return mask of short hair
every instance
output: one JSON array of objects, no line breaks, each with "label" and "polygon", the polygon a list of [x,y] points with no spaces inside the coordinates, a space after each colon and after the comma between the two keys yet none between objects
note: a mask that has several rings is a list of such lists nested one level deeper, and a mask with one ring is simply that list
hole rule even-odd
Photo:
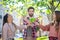
[{"label": "short hair", "polygon": [[28,10],[29,11],[31,9],[33,9],[34,12],[34,8],[33,7],[29,7]]}]

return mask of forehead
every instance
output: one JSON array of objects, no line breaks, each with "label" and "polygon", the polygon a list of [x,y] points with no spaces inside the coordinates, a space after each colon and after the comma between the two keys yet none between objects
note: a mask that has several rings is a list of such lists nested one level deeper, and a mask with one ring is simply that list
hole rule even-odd
[{"label": "forehead", "polygon": [[8,17],[13,17],[10,15],[8,15]]},{"label": "forehead", "polygon": [[29,9],[29,11],[34,11],[34,9]]}]

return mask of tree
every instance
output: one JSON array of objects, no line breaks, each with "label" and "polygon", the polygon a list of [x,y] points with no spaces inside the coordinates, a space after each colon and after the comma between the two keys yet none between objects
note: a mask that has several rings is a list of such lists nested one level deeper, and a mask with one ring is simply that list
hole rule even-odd
[{"label": "tree", "polygon": [[52,14],[50,15],[52,19],[53,20],[52,16],[53,18],[53,13],[55,13],[55,11],[59,5],[60,4],[60,0],[53,0],[49,1],[50,6],[49,4],[48,7],[51,11]]},{"label": "tree", "polygon": [[[10,9],[5,11],[7,11],[11,12],[11,14],[14,9],[17,13],[18,11],[18,15],[23,15],[24,16],[28,13],[26,12],[27,10],[26,9],[31,6],[33,6],[35,8],[35,12],[39,14],[38,15],[43,11],[41,10],[46,10],[44,8],[39,10],[38,12],[38,7],[43,8],[41,7],[45,7],[47,9],[46,12],[48,15],[49,20],[51,21],[53,19],[51,19],[53,14],[57,8],[58,9],[60,10],[60,0],[2,0],[4,1],[0,2],[4,7],[8,7]],[[51,17],[50,18],[50,16],[51,16]]]},{"label": "tree", "polygon": [[[52,18],[52,16],[56,9],[59,7],[60,8],[59,4],[60,5],[60,0],[41,0],[36,3],[37,4],[37,6],[40,6],[40,7],[46,7],[47,8],[47,12],[50,16],[47,16],[50,17],[49,19],[50,21],[52,20],[51,18]],[[36,0],[35,0],[36,1]],[[50,16],[51,16],[51,17]],[[50,19],[51,19],[51,20]]]}]

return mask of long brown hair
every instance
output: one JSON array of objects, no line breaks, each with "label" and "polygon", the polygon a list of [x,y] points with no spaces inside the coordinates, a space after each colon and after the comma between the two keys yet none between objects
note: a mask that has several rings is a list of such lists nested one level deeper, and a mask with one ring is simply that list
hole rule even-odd
[{"label": "long brown hair", "polygon": [[55,27],[57,31],[58,30],[59,30],[60,18],[60,11],[55,11],[56,20],[55,21],[57,22]]},{"label": "long brown hair", "polygon": [[[5,16],[4,14],[3,21],[3,27],[5,23],[8,23],[8,19],[7,21],[8,15],[9,15],[11,14],[6,14]],[[12,22],[12,23],[14,26],[16,30],[16,25]]]}]

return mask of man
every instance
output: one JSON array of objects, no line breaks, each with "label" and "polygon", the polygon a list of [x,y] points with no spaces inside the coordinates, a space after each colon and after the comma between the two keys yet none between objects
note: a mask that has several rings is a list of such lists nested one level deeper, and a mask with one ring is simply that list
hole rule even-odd
[{"label": "man", "polygon": [[26,27],[26,29],[24,31],[24,37],[25,39],[23,40],[36,40],[36,39],[37,35],[36,37],[37,30],[36,29],[39,24],[37,23],[39,23],[38,18],[37,19],[34,15],[34,8],[33,7],[29,7],[28,10],[28,16],[27,16],[23,19],[23,23]]}]

